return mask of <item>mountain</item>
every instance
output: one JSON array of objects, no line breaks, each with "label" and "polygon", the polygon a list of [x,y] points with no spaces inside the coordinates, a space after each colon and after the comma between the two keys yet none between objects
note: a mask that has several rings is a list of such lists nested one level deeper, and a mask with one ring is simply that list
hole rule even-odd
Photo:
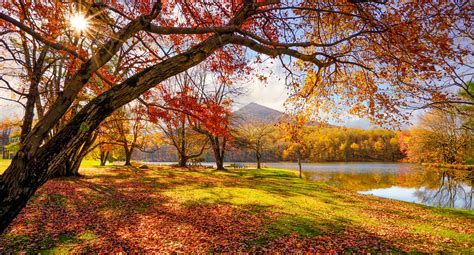
[{"label": "mountain", "polygon": [[[277,110],[261,105],[252,102],[237,110],[233,112],[233,118],[235,123],[249,123],[247,122],[273,124],[277,122],[287,115],[286,114]],[[313,120],[306,123],[305,126],[322,127],[336,127],[330,124]]]},{"label": "mountain", "polygon": [[237,122],[262,122],[271,123],[276,122],[285,114],[274,109],[254,103],[250,103],[234,112],[234,117]]}]

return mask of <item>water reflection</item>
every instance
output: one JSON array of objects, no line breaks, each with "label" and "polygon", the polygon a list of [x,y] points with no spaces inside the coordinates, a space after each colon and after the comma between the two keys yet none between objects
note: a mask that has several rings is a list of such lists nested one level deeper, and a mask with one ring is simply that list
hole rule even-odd
[{"label": "water reflection", "polygon": [[417,190],[415,193],[422,203],[433,206],[441,207],[460,208],[473,209],[472,204],[474,191],[473,188],[473,173],[469,171],[436,170],[439,176],[439,184],[437,189],[429,189]]},{"label": "water reflection", "polygon": [[[474,209],[473,204],[474,171],[470,171],[427,168],[418,165],[408,164],[360,163],[336,163],[334,164],[305,164],[303,168],[306,178],[317,181],[323,181],[338,186],[353,190],[363,194],[371,194],[377,196],[412,202],[419,203],[431,206],[455,208]],[[270,162],[267,166],[292,169],[298,169],[293,164],[285,163],[272,164]]]},{"label": "water reflection", "polygon": [[[426,168],[416,164],[396,163],[308,163],[302,165],[305,177],[310,180],[327,182],[330,184],[342,187],[356,191],[362,194],[371,194],[377,196],[439,207],[474,209],[473,202],[474,171],[468,171]],[[269,167],[276,168],[297,170],[299,166],[295,163],[280,163],[264,163],[264,167]],[[150,164],[172,164],[176,162],[147,162]],[[255,163],[242,163],[249,167],[255,167]],[[203,165],[214,166],[213,162],[208,162]]]}]

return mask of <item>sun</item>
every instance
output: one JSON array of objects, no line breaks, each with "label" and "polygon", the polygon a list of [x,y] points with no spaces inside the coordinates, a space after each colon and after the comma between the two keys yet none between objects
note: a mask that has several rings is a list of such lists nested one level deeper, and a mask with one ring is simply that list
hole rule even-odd
[{"label": "sun", "polygon": [[83,14],[76,14],[70,17],[70,24],[71,26],[75,31],[80,32],[87,30],[89,23],[88,25],[88,21]]}]

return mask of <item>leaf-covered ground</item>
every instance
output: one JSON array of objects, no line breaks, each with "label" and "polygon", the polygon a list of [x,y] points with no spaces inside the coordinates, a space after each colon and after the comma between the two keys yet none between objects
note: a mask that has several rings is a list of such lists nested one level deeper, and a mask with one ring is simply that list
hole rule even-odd
[{"label": "leaf-covered ground", "polygon": [[331,187],[321,183],[301,180],[290,171],[272,169],[216,171],[208,170],[190,170],[160,167],[149,170],[88,168],[81,170],[85,177],[50,180],[40,189],[4,235],[0,237],[0,254],[19,251],[52,253],[81,252],[239,252],[286,252],[290,251],[325,252],[415,252],[474,252],[474,215],[472,211],[429,208],[425,206],[361,195]]}]

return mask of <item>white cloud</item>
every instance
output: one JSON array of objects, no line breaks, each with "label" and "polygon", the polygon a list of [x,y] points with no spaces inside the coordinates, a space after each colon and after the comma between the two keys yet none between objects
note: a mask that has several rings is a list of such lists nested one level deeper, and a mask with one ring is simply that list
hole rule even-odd
[{"label": "white cloud", "polygon": [[239,108],[247,104],[252,102],[266,106],[277,110],[284,111],[284,103],[288,97],[288,91],[285,85],[284,69],[278,64],[274,63],[265,63],[252,66],[257,74],[262,74],[267,77],[267,81],[262,81],[255,77],[241,86],[248,90],[246,94],[236,99],[236,107]]}]

